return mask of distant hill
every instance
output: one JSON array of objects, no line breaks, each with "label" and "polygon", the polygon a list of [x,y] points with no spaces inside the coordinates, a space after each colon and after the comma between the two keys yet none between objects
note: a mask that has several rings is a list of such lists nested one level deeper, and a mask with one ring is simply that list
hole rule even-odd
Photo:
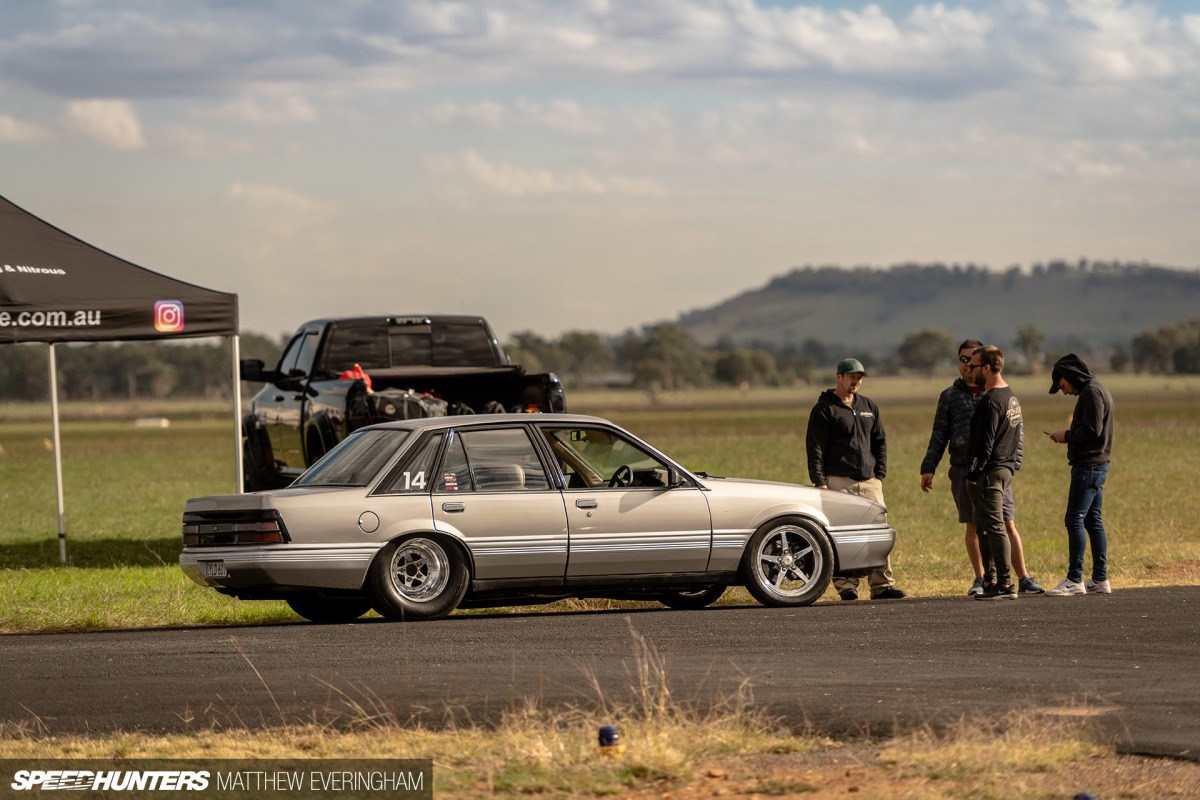
[{"label": "distant hill", "polygon": [[1027,271],[1014,267],[1000,273],[979,267],[905,264],[885,269],[868,268],[806,267],[771,280],[768,284],[711,307],[683,314],[678,322],[703,346],[726,340],[738,345],[761,344],[777,347],[799,346],[810,338],[864,352],[883,353],[894,349],[910,331],[933,327],[944,329],[956,340],[970,336],[1003,346],[1013,344],[1018,327],[1033,323],[1045,334],[1045,347],[1095,352],[1119,344],[1127,346],[1134,335],[1146,330],[1200,315],[1200,272],[1147,265],[1054,261]]}]

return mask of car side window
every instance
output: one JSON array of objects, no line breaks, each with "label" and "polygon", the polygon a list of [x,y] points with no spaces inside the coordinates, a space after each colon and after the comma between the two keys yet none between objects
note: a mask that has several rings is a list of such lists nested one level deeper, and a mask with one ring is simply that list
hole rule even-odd
[{"label": "car side window", "polygon": [[[456,438],[460,443],[469,471],[469,477],[475,491],[545,491],[550,489],[550,483],[532,442],[523,428],[460,431]],[[452,466],[459,468],[458,463],[451,460],[452,453],[448,453],[442,472],[448,474]],[[456,473],[460,492],[463,488],[462,480]]]},{"label": "car side window", "polygon": [[668,466],[609,429],[589,428],[558,428],[546,427],[541,429],[567,480],[568,488],[637,487],[666,487],[668,478]]},{"label": "car side window", "polygon": [[294,374],[308,374],[313,362],[318,336],[314,331],[305,331],[294,337],[280,361],[279,372],[281,376],[288,377]]},{"label": "car side window", "polygon": [[471,492],[475,489],[461,437],[452,431],[450,443],[447,447],[437,482],[434,487],[436,492],[456,493],[461,492]]},{"label": "car side window", "polygon": [[386,493],[427,493],[432,489],[434,482],[434,463],[442,437],[437,435],[427,437],[418,447],[417,452],[410,457],[406,457],[380,490]]}]

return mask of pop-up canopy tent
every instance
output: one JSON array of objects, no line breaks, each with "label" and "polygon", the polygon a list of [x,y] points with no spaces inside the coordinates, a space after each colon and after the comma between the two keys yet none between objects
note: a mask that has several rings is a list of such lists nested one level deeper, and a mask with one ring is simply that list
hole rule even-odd
[{"label": "pop-up canopy tent", "polygon": [[231,336],[234,401],[235,470],[238,492],[242,485],[238,319],[237,295],[206,289],[147,270],[85,243],[0,197],[0,344],[19,342],[48,342],[61,561],[67,561],[55,357],[56,342],[167,339],[218,336]]}]

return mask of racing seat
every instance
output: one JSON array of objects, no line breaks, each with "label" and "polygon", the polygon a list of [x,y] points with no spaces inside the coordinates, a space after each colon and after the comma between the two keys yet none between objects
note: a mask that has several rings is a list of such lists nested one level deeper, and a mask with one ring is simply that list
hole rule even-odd
[{"label": "racing seat", "polygon": [[519,490],[525,488],[525,473],[523,468],[516,464],[479,467],[475,471],[476,486],[478,491],[502,491]]}]

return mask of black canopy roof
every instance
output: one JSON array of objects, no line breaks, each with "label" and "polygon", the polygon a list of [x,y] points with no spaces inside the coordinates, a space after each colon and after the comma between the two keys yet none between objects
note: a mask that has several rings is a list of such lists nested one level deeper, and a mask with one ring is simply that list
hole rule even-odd
[{"label": "black canopy roof", "polygon": [[148,270],[85,243],[0,197],[0,343],[163,339],[238,334],[237,295],[210,290]]}]

